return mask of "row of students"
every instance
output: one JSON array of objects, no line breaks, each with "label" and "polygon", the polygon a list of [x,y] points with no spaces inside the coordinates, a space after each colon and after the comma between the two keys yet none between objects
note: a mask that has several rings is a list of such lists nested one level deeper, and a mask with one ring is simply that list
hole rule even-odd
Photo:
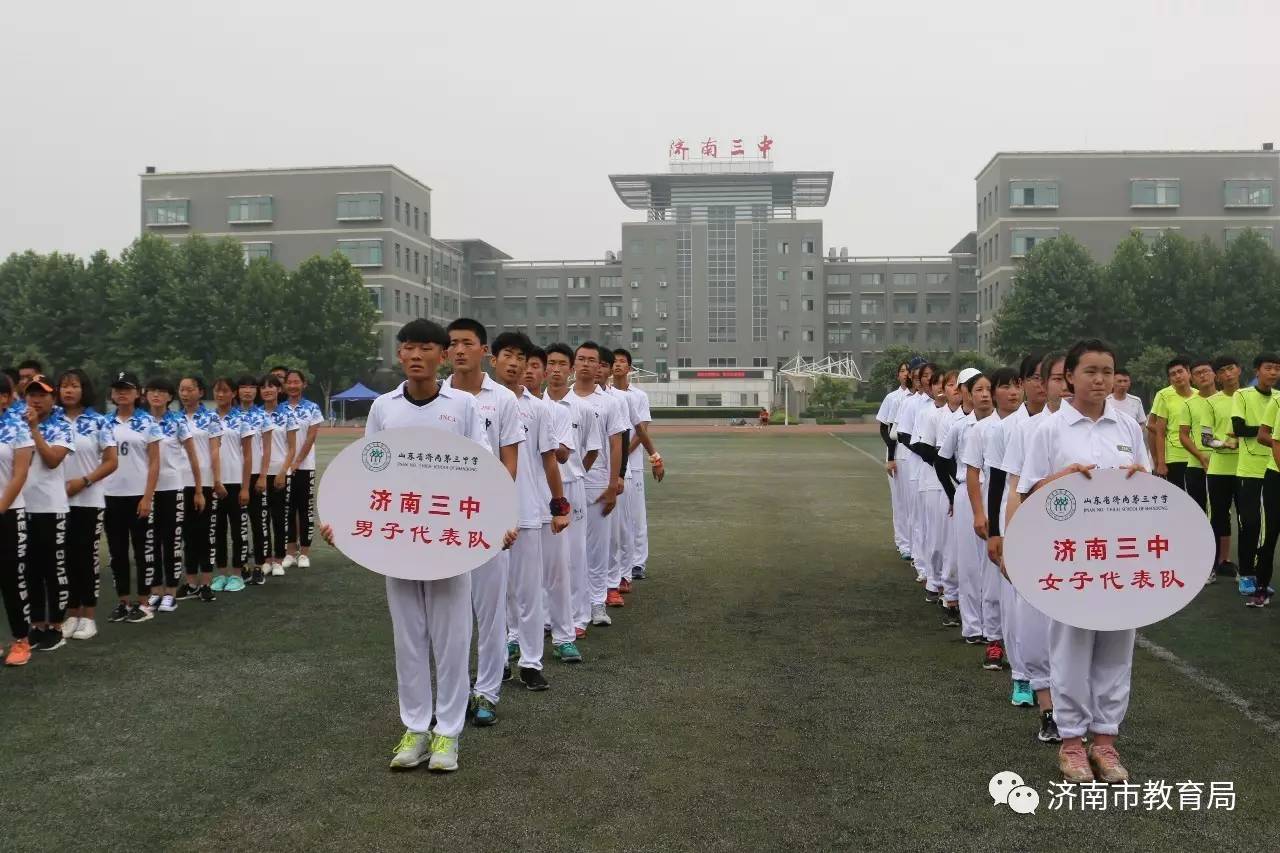
[{"label": "row of students", "polygon": [[[666,471],[648,433],[649,407],[645,392],[630,383],[631,354],[586,342],[573,349],[561,343],[542,350],[521,333],[503,332],[490,343],[484,325],[462,317],[445,328],[421,318],[405,325],[397,335],[399,361],[406,378],[397,388],[373,401],[365,434],[401,427],[429,427],[453,432],[482,444],[501,461],[516,484],[518,527],[506,534],[502,550],[475,571],[439,581],[414,581],[387,577],[386,588],[393,629],[400,714],[406,730],[393,751],[391,769],[406,770],[425,762],[432,771],[457,770],[459,737],[468,718],[478,728],[496,724],[503,683],[517,678],[529,692],[549,689],[544,667],[547,634],[553,658],[570,665],[583,662],[580,645],[589,631],[613,624],[607,608],[623,607],[632,581],[647,578],[648,541],[643,488],[645,455],[658,481]],[[471,679],[468,664],[474,627],[476,669]],[[453,372],[442,382],[436,376],[446,360]],[[332,544],[333,530],[325,524],[321,531]]]},{"label": "row of students", "polygon": [[972,368],[944,374],[923,358],[899,365],[899,386],[886,397],[877,416],[886,447],[895,543],[903,559],[911,563],[928,602],[942,605],[944,626],[958,626],[964,642],[985,646],[982,669],[1010,672],[1012,706],[1038,708],[1038,740],[1059,745],[1059,768],[1068,781],[1121,782],[1129,778],[1114,744],[1128,707],[1134,631],[1086,631],[1055,622],[1025,601],[1010,581],[1003,555],[1003,532],[1025,497],[1059,478],[1100,467],[1145,472],[1152,465],[1138,420],[1113,402],[1117,361],[1110,347],[1098,340],[1083,340],[1064,353],[1028,355],[1017,368],[999,368],[988,375]]},{"label": "row of students", "polygon": [[[24,362],[16,388],[6,373],[0,381],[0,578],[12,639],[4,662],[15,667],[29,662],[32,650],[54,651],[69,639],[88,640],[98,635],[96,612],[100,590],[100,544],[105,533],[117,602],[108,621],[138,623],[175,610],[182,599],[212,602],[220,591],[236,592],[283,572],[288,559],[306,567],[313,523],[314,440],[321,418],[318,407],[304,398],[305,376],[282,368],[285,377],[219,379],[214,385],[215,409],[205,407],[206,385],[199,376],[184,376],[177,386],[162,376],[142,384],[133,372],[117,372],[111,383],[111,414],[100,413],[91,379],[80,369],[66,370],[54,383]],[[289,500],[294,483],[306,500]],[[252,539],[255,560],[251,570],[247,553]]]}]

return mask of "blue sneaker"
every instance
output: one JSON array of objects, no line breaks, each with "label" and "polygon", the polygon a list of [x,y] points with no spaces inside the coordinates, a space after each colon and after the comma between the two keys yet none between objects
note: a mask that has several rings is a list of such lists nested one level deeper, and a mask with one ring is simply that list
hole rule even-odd
[{"label": "blue sneaker", "polygon": [[509,641],[507,644],[508,660],[514,660],[520,657],[520,648],[518,642]]},{"label": "blue sneaker", "polygon": [[904,561],[911,562],[913,556],[908,552],[900,552],[900,558]]},{"label": "blue sneaker", "polygon": [[476,695],[470,699],[468,711],[475,726],[480,727],[493,726],[496,722],[496,706],[485,697]]},{"label": "blue sneaker", "polygon": [[245,581],[237,575],[231,575],[226,578],[224,589],[227,593],[243,591],[246,587]]},{"label": "blue sneaker", "polygon": [[211,589],[215,592],[221,592],[225,589],[228,579],[228,577],[224,575],[218,575],[213,580],[211,584]]},{"label": "blue sneaker", "polygon": [[1025,680],[1014,680],[1011,696],[1011,704],[1018,707],[1031,707],[1036,705],[1033,691],[1031,689],[1029,681]]},{"label": "blue sneaker", "polygon": [[1252,576],[1241,576],[1238,580],[1238,590],[1240,595],[1245,596],[1253,596],[1256,592],[1256,577]]},{"label": "blue sneaker", "polygon": [[576,663],[582,661],[582,656],[575,643],[568,642],[553,646],[553,655],[565,663]]}]

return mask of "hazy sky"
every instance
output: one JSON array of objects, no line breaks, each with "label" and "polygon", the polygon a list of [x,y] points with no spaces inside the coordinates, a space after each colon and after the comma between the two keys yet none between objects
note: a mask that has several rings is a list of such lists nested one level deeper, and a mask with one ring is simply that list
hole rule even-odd
[{"label": "hazy sky", "polygon": [[146,164],[162,171],[394,163],[433,188],[435,237],[480,237],[525,260],[596,257],[619,245],[619,221],[644,217],[621,206],[607,180],[608,173],[664,171],[670,139],[770,135],[777,168],[834,170],[835,186],[824,218],[826,243],[861,254],[943,254],[974,224],[973,177],[996,150],[1086,148],[1251,148],[1280,137],[1280,54],[1275,49],[1280,4],[1265,2],[974,2],[855,3],[742,0],[663,2],[273,2],[269,0],[66,2],[7,2],[0,40],[0,254],[21,249],[117,252],[139,232],[139,178]]}]

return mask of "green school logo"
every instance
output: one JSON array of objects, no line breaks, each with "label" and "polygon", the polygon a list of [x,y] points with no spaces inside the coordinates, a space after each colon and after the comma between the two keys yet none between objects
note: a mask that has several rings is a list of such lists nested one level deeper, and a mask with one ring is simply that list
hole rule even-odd
[{"label": "green school logo", "polygon": [[363,450],[361,456],[364,467],[371,472],[379,472],[388,467],[392,458],[391,450],[384,442],[370,442]]},{"label": "green school logo", "polygon": [[1053,519],[1057,521],[1064,521],[1073,516],[1076,510],[1076,500],[1073,494],[1065,489],[1054,489],[1046,499],[1046,512]]}]

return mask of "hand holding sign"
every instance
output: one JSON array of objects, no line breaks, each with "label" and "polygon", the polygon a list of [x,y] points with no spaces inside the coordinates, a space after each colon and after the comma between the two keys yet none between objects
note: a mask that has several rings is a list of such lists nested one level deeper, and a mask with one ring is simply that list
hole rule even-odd
[{"label": "hand holding sign", "polygon": [[506,468],[486,448],[466,438],[438,429],[393,429],[367,436],[344,449],[328,466],[319,486],[318,501],[322,536],[353,561],[376,573],[412,580],[435,580],[459,575],[480,566],[509,545],[516,522],[516,488]]}]

